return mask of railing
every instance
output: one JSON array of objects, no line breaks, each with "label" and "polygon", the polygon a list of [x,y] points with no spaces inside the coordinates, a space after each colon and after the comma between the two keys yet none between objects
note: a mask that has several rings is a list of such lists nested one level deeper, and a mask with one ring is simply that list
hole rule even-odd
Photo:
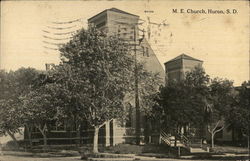
[{"label": "railing", "polygon": [[162,140],[166,143],[171,146],[181,147],[182,146],[188,148],[190,148],[190,143],[191,143],[189,139],[184,135],[180,133],[175,133],[175,135],[171,136],[173,135],[167,134],[162,130],[160,134],[160,140]]},{"label": "railing", "polygon": [[197,149],[198,148],[203,150],[209,152],[209,150],[208,145],[202,143],[202,140],[198,138],[191,138],[193,137],[188,138],[188,137],[181,133],[176,133],[172,135],[171,134],[167,134],[164,130],[161,130],[160,133],[160,137],[159,139],[160,143],[163,142],[165,143],[171,147],[183,147],[187,148],[191,153],[193,149]]},{"label": "railing", "polygon": [[185,135],[181,133],[177,133],[177,135],[181,143],[188,148],[190,147],[190,141]]},{"label": "railing", "polygon": [[171,139],[171,135],[166,133],[165,131],[161,130],[160,135],[160,142],[162,140],[167,144],[170,146],[174,145],[173,144],[173,141],[175,140]]}]

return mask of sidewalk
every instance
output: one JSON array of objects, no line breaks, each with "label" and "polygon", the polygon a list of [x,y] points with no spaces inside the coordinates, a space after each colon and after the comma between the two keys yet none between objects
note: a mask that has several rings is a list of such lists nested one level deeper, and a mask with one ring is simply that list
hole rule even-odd
[{"label": "sidewalk", "polygon": [[[220,155],[216,154],[206,155],[198,155],[182,156],[179,158],[168,158],[167,155],[162,154],[146,153],[142,155],[128,154],[120,154],[104,153],[100,153],[94,158],[89,158],[88,161],[135,161],[139,160],[140,161],[175,161],[192,160],[198,161],[203,160],[201,161],[207,160],[205,161],[228,160],[242,160],[246,161],[249,160],[248,154],[235,154],[231,153]],[[66,160],[68,161],[78,159],[76,160],[80,160],[80,155],[78,152],[74,151],[63,151],[59,152],[37,153],[25,152],[7,151],[3,151],[4,155],[0,157],[0,161],[5,161],[3,158],[6,158],[6,161],[7,161],[11,160],[12,161],[11,159],[8,160],[7,158],[18,158],[19,161],[27,160],[28,161],[33,158],[35,157],[37,161],[44,160],[50,160],[48,161],[55,160]]]},{"label": "sidewalk", "polygon": [[[134,161],[138,160],[143,161],[174,161],[193,160],[197,160],[195,161],[204,160],[208,160],[206,161],[213,160],[213,161],[220,160],[242,160],[246,161],[250,159],[249,158],[248,154],[228,154],[220,155],[216,154],[206,155],[198,155],[182,156],[178,158],[170,158],[166,157],[162,154],[153,154],[151,152],[149,156],[145,155],[144,156],[138,155],[140,156],[129,154],[128,157],[110,158],[107,157],[103,158],[90,158],[87,160],[92,161]],[[124,156],[124,154],[119,155],[122,156]],[[107,155],[111,155],[113,154],[109,154]],[[120,154],[116,154],[114,155],[118,155]]]},{"label": "sidewalk", "polygon": [[182,156],[179,158],[184,159],[189,159],[189,160],[193,159],[197,160],[195,159],[201,159],[216,160],[216,159],[221,160],[245,160],[243,161],[249,160],[250,156],[249,158],[248,154],[235,154],[231,153],[219,154],[208,154],[210,153],[202,155],[198,155]]}]

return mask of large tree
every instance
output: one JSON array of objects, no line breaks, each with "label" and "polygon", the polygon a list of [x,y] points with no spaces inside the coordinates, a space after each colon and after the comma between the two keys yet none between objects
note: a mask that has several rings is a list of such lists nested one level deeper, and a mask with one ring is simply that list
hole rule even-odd
[{"label": "large tree", "polygon": [[[177,81],[173,80],[168,82],[166,86],[161,88],[158,99],[159,106],[158,107],[161,112],[164,128],[168,130],[174,132],[172,131],[180,132],[180,129],[184,127],[193,127],[198,129],[201,128],[201,125],[204,125],[204,120],[203,118],[205,102],[208,91],[209,76],[205,73],[204,69],[199,67],[195,67],[192,71],[185,73],[185,76],[183,80]],[[184,128],[185,131],[188,130]]]},{"label": "large tree", "polygon": [[212,146],[214,148],[214,140],[215,134],[219,132],[229,125],[226,119],[228,116],[230,108],[234,105],[234,102],[236,94],[233,86],[233,82],[226,79],[214,78],[216,79],[210,79],[209,77],[202,68],[197,67],[190,72],[186,73],[184,80],[176,82],[169,82],[167,86],[162,88],[159,96],[158,101],[160,105],[164,122],[164,125],[168,125],[168,129],[173,129],[178,130],[178,127],[183,127],[187,125],[190,127],[193,127],[200,130],[198,134],[202,137],[204,137],[205,133],[204,127],[207,127],[208,132],[211,134]]},{"label": "large tree", "polygon": [[12,72],[14,71],[7,72],[3,70],[0,71],[0,87],[1,91],[0,96],[0,133],[6,134],[10,135],[15,142],[17,146],[18,144],[14,134],[20,131],[20,127],[23,127],[25,124],[23,116],[23,112],[21,108],[21,103],[20,98],[24,95],[28,93],[31,89],[36,79],[39,75],[39,71],[36,70],[32,68],[21,68],[16,71]]},{"label": "large tree", "polygon": [[191,114],[189,118],[191,122],[190,122],[193,127],[199,129],[199,133],[200,137],[204,136],[204,131],[205,121],[204,116],[206,109],[207,97],[209,94],[209,89],[210,77],[205,71],[202,67],[197,66],[191,71],[186,73],[184,83],[185,88],[186,92],[186,96],[188,100],[187,105],[186,105],[190,112],[192,112],[188,114]]},{"label": "large tree", "polygon": [[[149,72],[151,71],[146,70],[143,63],[138,63],[137,71],[138,75],[138,85],[139,91],[138,89],[139,94],[140,110],[142,112],[148,117],[151,117],[153,113],[153,107],[157,105],[157,103],[155,99],[156,96],[159,91],[160,86],[163,84],[163,80],[162,79],[159,75],[159,73]],[[130,92],[131,97],[134,96],[135,89]],[[134,82],[133,80],[130,81]]]},{"label": "large tree", "polygon": [[[231,123],[232,127],[236,128],[241,131],[241,133],[249,138],[250,119],[250,100],[249,102],[250,94],[250,81],[246,82],[245,80],[240,87],[236,87],[237,96],[235,97],[235,101],[233,105],[231,106],[227,116],[226,118],[227,122]],[[249,143],[249,140],[248,141]]]},{"label": "large tree", "polygon": [[59,120],[60,110],[62,108],[67,105],[66,104],[65,97],[65,92],[63,91],[63,87],[58,84],[48,83],[50,84],[45,84],[36,89],[33,90],[23,97],[22,100],[23,105],[22,109],[25,120],[26,120],[32,125],[33,125],[39,130],[43,137],[44,148],[46,148],[47,144],[47,133],[49,130],[49,122],[55,121]]},{"label": "large tree", "polygon": [[132,90],[131,77],[134,77],[134,59],[129,47],[129,45],[115,37],[109,37],[91,26],[87,31],[83,29],[74,36],[73,40],[66,44],[60,49],[62,62],[57,70],[61,72],[56,73],[57,77],[62,79],[56,79],[58,83],[61,82],[71,93],[75,100],[74,108],[65,110],[72,110],[74,111],[67,114],[71,114],[79,120],[86,121],[95,129],[94,138],[93,151],[98,153],[98,135],[100,127],[104,125],[105,121],[106,121],[123,116],[124,108],[124,97],[126,93]]},{"label": "large tree", "polygon": [[205,136],[205,131],[204,127],[207,127],[208,132],[211,134],[212,146],[214,148],[214,140],[215,134],[219,132],[229,125],[229,123],[227,120],[230,108],[235,105],[235,101],[236,93],[233,86],[233,82],[226,79],[214,78],[216,79],[210,79],[203,69],[199,67],[195,67],[191,72],[187,72],[184,79],[177,82],[178,81],[169,82],[167,86],[162,88],[158,98],[159,106],[162,112],[161,116],[162,116],[164,126],[168,125],[166,129],[173,129],[178,131],[179,127],[183,127],[187,126],[196,129],[195,135],[199,134],[201,138]]},{"label": "large tree", "polygon": [[160,88],[159,98],[158,96],[158,102],[161,108],[163,108],[159,111],[162,111],[162,117],[163,121],[162,124],[163,124],[162,128],[163,128],[169,132],[179,131],[181,127],[182,127],[188,124],[189,120],[188,114],[189,112],[187,106],[187,95],[186,95],[184,90],[184,86],[183,82],[170,82],[169,81],[168,86]]},{"label": "large tree", "polygon": [[233,82],[226,79],[225,79],[216,78],[211,81],[210,89],[210,93],[207,100],[207,110],[205,116],[206,118],[208,131],[211,135],[211,143],[212,149],[214,146],[214,140],[215,134],[219,132],[229,126],[230,122],[226,122],[226,118],[228,114],[230,109],[233,105],[234,103],[234,99],[236,95],[233,85]]},{"label": "large tree", "polygon": [[[87,31],[83,29],[74,36],[72,40],[61,48],[61,64],[51,73],[56,83],[62,84],[66,91],[68,91],[70,95],[69,101],[71,105],[69,109],[66,105],[61,111],[62,114],[69,118],[75,117],[73,118],[79,122],[86,121],[94,128],[93,152],[98,152],[98,136],[99,130],[105,123],[107,121],[114,119],[123,117],[126,111],[125,104],[129,102],[130,100],[124,97],[134,96],[135,86],[135,58],[129,44],[114,36],[108,36],[91,26]],[[140,90],[139,91],[142,108],[154,103],[148,98],[157,90],[156,86],[160,84],[159,75],[146,71],[142,64],[138,63],[136,68],[138,76]]]}]

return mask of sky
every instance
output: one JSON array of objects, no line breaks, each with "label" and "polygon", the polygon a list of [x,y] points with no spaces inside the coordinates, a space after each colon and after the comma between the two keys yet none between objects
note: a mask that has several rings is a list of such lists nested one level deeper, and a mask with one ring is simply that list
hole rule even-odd
[{"label": "sky", "polygon": [[[106,9],[114,7],[139,16],[146,22],[140,26],[148,32],[147,20],[149,16],[151,21],[159,24],[164,22],[169,25],[164,26],[150,25],[151,36],[149,40],[161,64],[177,56],[184,53],[190,56],[204,61],[203,66],[208,74],[213,78],[215,77],[226,78],[234,81],[236,86],[249,79],[249,2],[245,1],[168,1],[159,0],[153,1],[148,0],[132,1],[127,1],[122,1],[1,1],[1,44],[0,69],[15,70],[21,67],[33,67],[37,69],[45,70],[45,63],[59,63],[60,60],[58,51],[54,50],[46,43],[49,39],[48,32],[59,32],[54,28],[69,28],[62,31],[65,32],[71,32],[82,27],[87,28],[87,19],[100,12]],[[237,14],[208,14],[200,13],[196,14],[188,13],[173,13],[173,9],[196,10],[204,10],[207,12],[208,9],[217,10],[237,10]],[[59,24],[54,22],[72,22],[73,23],[63,23]],[[64,44],[68,39],[59,41]],[[70,35],[64,35],[66,39]],[[60,39],[64,38],[61,34]],[[146,13],[145,10],[150,11]]]}]

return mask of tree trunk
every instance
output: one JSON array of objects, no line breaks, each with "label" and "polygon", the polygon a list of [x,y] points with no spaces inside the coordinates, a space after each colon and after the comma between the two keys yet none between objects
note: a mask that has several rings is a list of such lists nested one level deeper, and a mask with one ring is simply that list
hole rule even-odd
[{"label": "tree trunk", "polygon": [[19,146],[18,141],[17,140],[14,135],[14,134],[7,130],[7,134],[11,137],[15,144],[18,150]]},{"label": "tree trunk", "polygon": [[46,129],[46,124],[43,129],[38,125],[35,126],[40,130],[40,131],[43,137],[44,149],[47,147],[47,142]]},{"label": "tree trunk", "polygon": [[214,148],[214,135],[216,134],[212,133],[211,136],[211,147]]},{"label": "tree trunk", "polygon": [[235,128],[232,124],[232,142],[235,143]]},{"label": "tree trunk", "polygon": [[47,147],[47,137],[45,133],[44,132],[43,137],[44,147]]},{"label": "tree trunk", "polygon": [[31,133],[31,129],[30,129],[29,125],[26,125],[27,133],[30,147],[32,147]]},{"label": "tree trunk", "polygon": [[106,147],[110,146],[110,121],[109,120],[105,122],[105,145]]},{"label": "tree trunk", "polygon": [[98,153],[98,140],[99,128],[101,128],[97,126],[95,127],[94,136],[93,147],[93,151],[94,153]]},{"label": "tree trunk", "polygon": [[80,147],[81,145],[81,124],[78,124],[77,128],[78,126],[77,131],[77,137],[79,138],[78,145],[76,141],[76,145]]}]

